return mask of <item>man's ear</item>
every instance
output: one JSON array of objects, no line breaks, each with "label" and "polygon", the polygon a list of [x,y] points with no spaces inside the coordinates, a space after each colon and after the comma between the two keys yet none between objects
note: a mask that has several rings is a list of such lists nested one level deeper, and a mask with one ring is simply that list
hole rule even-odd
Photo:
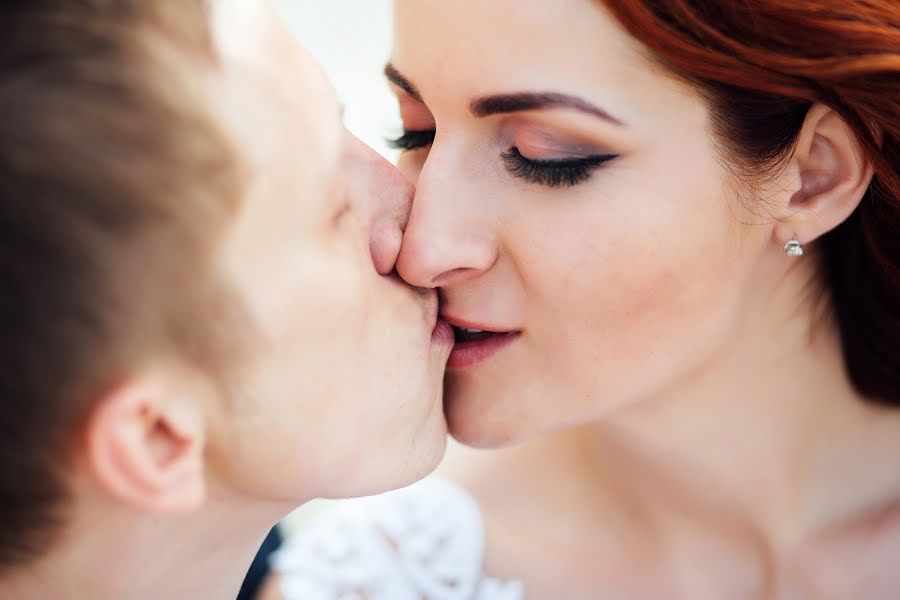
[{"label": "man's ear", "polygon": [[85,431],[88,466],[103,489],[120,500],[140,509],[152,512],[186,512],[198,509],[205,502],[206,490],[204,466],[205,399],[196,397],[198,387],[184,374],[159,370],[134,377],[110,392],[96,402]]},{"label": "man's ear", "polygon": [[792,186],[796,191],[783,206],[776,207],[778,222],[773,234],[781,245],[794,238],[804,244],[811,242],[835,228],[847,219],[858,206],[872,180],[873,169],[860,150],[853,133],[838,114],[824,105],[816,104],[808,112],[786,175],[794,179]]}]

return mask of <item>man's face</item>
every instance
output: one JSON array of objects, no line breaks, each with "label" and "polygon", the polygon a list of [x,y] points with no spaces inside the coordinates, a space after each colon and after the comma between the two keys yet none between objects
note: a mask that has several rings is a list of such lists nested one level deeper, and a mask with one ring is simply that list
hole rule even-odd
[{"label": "man's face", "polygon": [[437,325],[437,298],[434,291],[413,290],[395,277],[378,274],[392,271],[412,196],[412,187],[389,165],[344,130],[334,92],[313,60],[293,39],[267,1],[225,0],[216,7],[214,33],[222,63],[224,86],[220,107],[239,154],[245,159],[247,188],[243,202],[223,244],[220,267],[249,313],[253,332],[240,352],[243,361],[227,376],[233,397],[210,441],[210,457],[218,476],[247,495],[290,502],[311,490],[318,496],[363,495],[410,483],[429,472],[444,453],[446,430],[441,403],[444,368],[452,345],[452,334]]}]

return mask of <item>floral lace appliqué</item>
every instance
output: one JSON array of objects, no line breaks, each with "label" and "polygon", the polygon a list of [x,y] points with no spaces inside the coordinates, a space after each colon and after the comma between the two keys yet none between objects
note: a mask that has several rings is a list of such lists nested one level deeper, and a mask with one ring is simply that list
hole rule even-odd
[{"label": "floral lace appliqu\u00e9", "polygon": [[404,489],[379,496],[342,502],[293,535],[273,559],[273,567],[280,576],[282,592],[287,600],[523,600],[522,583],[484,578],[483,573],[485,542],[481,513],[475,501],[461,489],[440,479],[430,478]]}]

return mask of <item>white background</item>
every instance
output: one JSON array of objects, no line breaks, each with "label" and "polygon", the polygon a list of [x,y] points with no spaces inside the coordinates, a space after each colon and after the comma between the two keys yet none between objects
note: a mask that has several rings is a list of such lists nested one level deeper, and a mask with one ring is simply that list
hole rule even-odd
[{"label": "white background", "polygon": [[345,106],[345,122],[348,128],[365,142],[390,159],[397,155],[385,144],[385,138],[400,134],[400,120],[395,101],[383,77],[383,69],[389,57],[392,40],[391,14],[392,0],[275,0],[275,4],[285,19],[289,27],[302,43],[321,63],[337,89],[340,100]]}]

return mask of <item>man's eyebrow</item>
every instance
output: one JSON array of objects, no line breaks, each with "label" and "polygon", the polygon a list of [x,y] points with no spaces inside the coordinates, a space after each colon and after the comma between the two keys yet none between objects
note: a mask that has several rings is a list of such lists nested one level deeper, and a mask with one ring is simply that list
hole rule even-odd
[{"label": "man's eyebrow", "polygon": [[623,126],[623,122],[606,111],[581,98],[561,93],[547,92],[538,93],[534,92],[523,92],[521,93],[503,94],[484,97],[474,100],[470,105],[470,110],[473,115],[480,118],[494,115],[551,108],[567,108],[586,113],[616,125]]},{"label": "man's eyebrow", "polygon": [[422,98],[417,88],[390,63],[388,63],[384,70],[384,74],[389,81],[390,81],[406,92],[411,97],[421,102]]}]

